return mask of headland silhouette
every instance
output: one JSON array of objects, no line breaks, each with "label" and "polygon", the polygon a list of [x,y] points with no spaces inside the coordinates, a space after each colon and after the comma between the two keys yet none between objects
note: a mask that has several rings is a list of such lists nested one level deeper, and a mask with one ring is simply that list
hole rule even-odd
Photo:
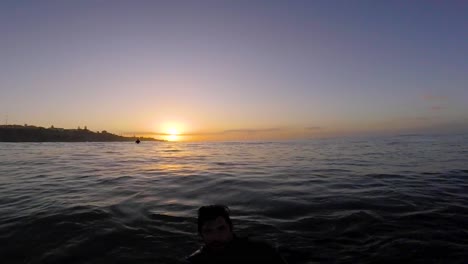
[{"label": "headland silhouette", "polygon": [[116,135],[108,132],[104,130],[100,132],[94,132],[87,129],[87,127],[74,129],[55,128],[53,125],[49,128],[27,125],[0,125],[0,142],[102,142],[135,141],[137,138],[141,141],[165,141],[152,138],[144,137],[128,137]]}]

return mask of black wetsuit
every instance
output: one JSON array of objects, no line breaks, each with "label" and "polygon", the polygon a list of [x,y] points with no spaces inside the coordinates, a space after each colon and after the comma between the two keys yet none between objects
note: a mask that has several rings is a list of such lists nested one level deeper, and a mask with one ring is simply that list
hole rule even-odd
[{"label": "black wetsuit", "polygon": [[227,263],[261,263],[282,264],[286,264],[286,263],[276,250],[267,244],[259,241],[253,241],[246,238],[234,238],[232,242],[221,252],[209,252],[204,246],[195,252],[189,257],[187,259],[188,263],[196,264]]}]

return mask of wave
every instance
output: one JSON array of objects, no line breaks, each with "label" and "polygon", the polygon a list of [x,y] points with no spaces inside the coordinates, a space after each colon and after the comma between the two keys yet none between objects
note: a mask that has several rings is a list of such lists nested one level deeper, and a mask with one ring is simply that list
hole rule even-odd
[{"label": "wave", "polygon": [[[147,144],[141,145],[118,143],[94,145],[86,143],[76,144],[71,148],[66,144],[18,144],[13,146],[0,143],[0,238],[2,263],[177,263],[200,245],[196,225],[197,207],[218,202],[230,206],[235,227],[238,234],[253,236],[266,240],[278,247],[289,263],[389,263],[406,261],[420,263],[464,263],[468,257],[466,250],[468,243],[468,192],[468,171],[463,160],[463,144],[454,144],[453,139],[422,140],[415,137],[354,141],[332,140],[297,142],[225,143],[178,143],[177,148],[164,144]],[[402,142],[391,145],[387,142]]]}]

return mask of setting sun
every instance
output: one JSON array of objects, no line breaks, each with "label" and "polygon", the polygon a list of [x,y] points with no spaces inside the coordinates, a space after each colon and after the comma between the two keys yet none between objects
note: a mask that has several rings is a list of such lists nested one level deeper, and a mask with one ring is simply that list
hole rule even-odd
[{"label": "setting sun", "polygon": [[185,126],[184,126],[179,122],[169,122],[165,123],[162,123],[157,130],[161,133],[163,139],[169,141],[178,141],[182,140],[182,134]]},{"label": "setting sun", "polygon": [[173,128],[169,128],[167,132],[168,134],[172,136],[176,136],[180,134],[178,130],[179,129]]},{"label": "setting sun", "polygon": [[166,140],[171,141],[177,141],[179,140],[179,136],[180,132],[179,133],[178,129],[174,128],[169,128],[167,131],[167,133]]}]

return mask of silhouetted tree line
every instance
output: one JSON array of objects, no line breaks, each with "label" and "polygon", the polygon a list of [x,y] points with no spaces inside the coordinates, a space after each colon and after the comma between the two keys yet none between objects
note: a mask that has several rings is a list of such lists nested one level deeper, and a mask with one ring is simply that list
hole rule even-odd
[{"label": "silhouetted tree line", "polygon": [[[85,127],[85,129],[70,129],[56,128],[52,126],[48,128],[24,125],[26,126],[14,125],[2,125],[0,128],[0,142],[88,142],[99,142],[122,141],[135,141],[136,137],[124,137],[113,134],[106,131],[98,132],[92,132]],[[153,141],[160,141],[152,138],[140,138],[140,140]]]}]

